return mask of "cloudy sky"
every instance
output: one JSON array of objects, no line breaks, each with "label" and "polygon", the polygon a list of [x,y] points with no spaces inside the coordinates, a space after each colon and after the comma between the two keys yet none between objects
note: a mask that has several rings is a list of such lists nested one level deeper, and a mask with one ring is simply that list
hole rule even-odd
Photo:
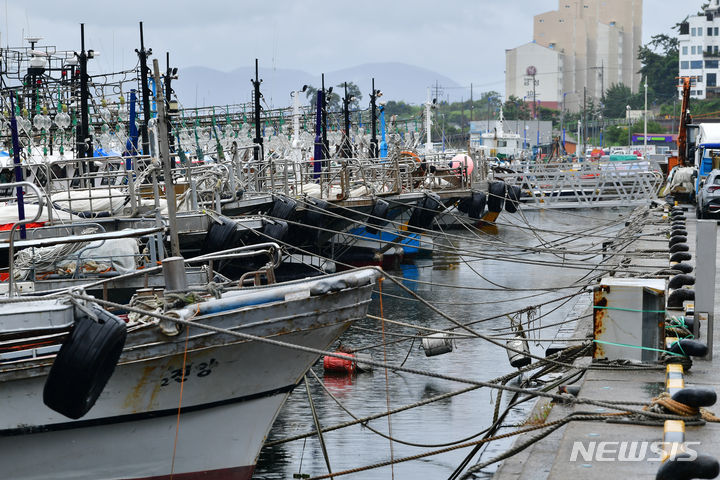
[{"label": "cloudy sky", "polygon": [[[204,66],[226,71],[252,64],[257,56],[263,65],[320,73],[371,62],[404,62],[437,71],[463,85],[473,84],[479,91],[504,91],[505,50],[532,40],[532,16],[558,7],[558,0],[365,0],[359,1],[291,0],[159,0],[90,1],[70,0],[0,0],[0,40],[2,46],[19,44],[24,36],[43,36],[44,42],[65,50],[79,49],[79,22],[85,22],[86,46],[102,52],[93,65],[96,70],[112,70],[133,65],[136,60],[134,50],[139,44],[138,21],[144,21],[146,46],[150,46],[164,68],[165,51],[170,51],[172,63],[179,67]],[[703,0],[644,0],[643,38],[645,42],[654,34],[669,33],[672,25],[698,10]]]}]

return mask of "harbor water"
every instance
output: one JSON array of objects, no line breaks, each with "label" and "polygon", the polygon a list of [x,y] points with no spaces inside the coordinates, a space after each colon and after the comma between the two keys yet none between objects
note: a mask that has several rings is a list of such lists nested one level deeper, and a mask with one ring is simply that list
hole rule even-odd
[{"label": "harbor water", "polygon": [[[460,322],[484,321],[471,325],[476,331],[489,335],[507,334],[510,320],[503,313],[540,305],[533,313],[538,317],[531,325],[538,327],[566,320],[577,298],[544,304],[577,291],[595,271],[563,267],[562,249],[595,252],[622,227],[630,209],[611,208],[594,210],[550,210],[500,216],[498,234],[490,235],[464,230],[451,230],[434,237],[435,251],[430,258],[418,258],[387,273],[403,277],[408,288]],[[436,450],[483,437],[481,432],[491,424],[497,392],[481,388],[390,416],[370,421],[369,426],[399,441],[393,442],[358,424],[323,434],[331,469],[336,472]],[[324,374],[321,359],[313,370],[336,400],[326,393],[311,374],[307,376],[314,405],[322,428],[353,420],[343,407],[359,418],[469,387],[465,384],[426,376],[389,372],[380,369],[351,376]],[[358,322],[341,339],[343,346],[371,353],[374,360],[421,370],[461,378],[486,381],[513,371],[503,348],[478,339],[455,339],[453,352],[427,358],[418,341],[408,338],[418,330],[385,323],[386,348],[382,347],[381,322],[368,318]],[[287,479],[296,474],[320,476],[329,473],[317,436],[263,448],[254,477],[259,480]],[[382,313],[379,294],[375,293],[369,313],[391,320],[440,329],[454,327],[449,321],[411,297],[387,279],[382,284]],[[340,477],[369,479],[448,478],[472,448],[467,447],[444,453]],[[315,430],[305,385],[300,385],[291,395],[270,432],[269,442]],[[511,446],[512,438],[483,447],[470,464],[496,456]],[[528,401],[514,408],[502,423],[507,426],[524,422],[534,402]],[[553,326],[527,333],[530,338],[551,339],[559,327]],[[543,356],[549,341],[529,341],[532,353]],[[600,261],[600,255],[567,258],[575,264],[580,257],[589,266]],[[552,247],[549,252],[535,253],[520,248],[544,245]],[[490,477],[498,465],[487,467],[485,477]],[[499,259],[478,259],[477,254],[492,255]],[[537,260],[539,264],[520,263]],[[583,236],[566,236],[582,232]]]}]

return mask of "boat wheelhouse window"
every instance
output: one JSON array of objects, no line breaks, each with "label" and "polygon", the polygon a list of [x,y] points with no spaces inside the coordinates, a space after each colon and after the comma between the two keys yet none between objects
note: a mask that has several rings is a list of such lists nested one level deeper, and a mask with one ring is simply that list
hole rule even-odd
[{"label": "boat wheelhouse window", "polygon": [[507,141],[502,140],[498,140],[498,147],[506,147],[507,145]]}]

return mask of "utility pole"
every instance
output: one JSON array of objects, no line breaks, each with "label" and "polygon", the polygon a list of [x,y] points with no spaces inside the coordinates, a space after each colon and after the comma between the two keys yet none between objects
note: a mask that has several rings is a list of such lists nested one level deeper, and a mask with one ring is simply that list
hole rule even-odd
[{"label": "utility pole", "polygon": [[470,87],[470,122],[474,121],[474,112],[473,93],[473,85],[471,82]]},{"label": "utility pole", "polygon": [[375,89],[374,78],[372,80],[372,92],[370,96],[371,102],[371,130],[370,153],[371,158],[378,158],[378,143],[376,131],[377,129],[376,121],[377,122],[376,102],[377,98],[381,95],[380,91]]},{"label": "utility pole", "polygon": [[[587,137],[587,111],[586,107],[587,103],[586,104],[587,98],[586,93],[587,87],[584,87],[583,94],[583,129],[582,133],[583,135],[583,139],[582,143],[585,148],[585,140]],[[582,153],[584,157],[584,150]]]},{"label": "utility pole", "polygon": [[254,160],[257,161],[264,157],[263,146],[263,138],[261,132],[261,124],[260,115],[261,111],[260,100],[261,96],[260,91],[260,84],[263,82],[259,78],[258,58],[255,58],[255,80],[250,79],[254,89],[254,103],[255,137],[253,140],[256,145],[254,148]]},{"label": "utility pole", "polygon": [[81,23],[81,51],[78,56],[80,73],[80,112],[81,126],[79,130],[78,147],[78,154],[79,158],[83,158],[92,157],[93,148],[89,130],[89,109],[88,104],[89,96],[87,66],[87,62],[90,55],[85,51],[84,32],[84,24]]},{"label": "utility pole", "polygon": [[145,49],[144,42],[143,22],[139,22],[140,32],[140,50],[136,49],[135,50],[139,57],[140,66],[141,88],[141,92],[143,108],[143,121],[140,132],[141,133],[143,154],[148,155],[150,150],[149,147],[148,124],[150,117],[150,103],[149,98],[150,94],[148,86],[148,73],[149,69],[147,65],[147,59],[152,53],[152,49]]}]

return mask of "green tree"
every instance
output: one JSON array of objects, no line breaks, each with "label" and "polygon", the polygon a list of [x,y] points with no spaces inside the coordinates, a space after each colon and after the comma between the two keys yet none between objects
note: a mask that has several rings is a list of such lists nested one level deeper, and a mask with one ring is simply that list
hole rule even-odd
[{"label": "green tree", "polygon": [[633,94],[628,86],[622,84],[612,84],[610,88],[606,90],[603,112],[604,118],[624,118],[626,115],[626,108],[628,105],[633,109],[638,109],[642,107],[644,103],[644,98],[640,98],[639,94]]},{"label": "green tree", "polygon": [[[640,47],[638,58],[642,64],[640,72],[647,81],[649,87],[649,102],[654,103],[660,103],[670,101],[677,95],[677,89],[676,78],[679,72],[679,60],[678,39],[665,34],[653,35],[649,43]],[[654,94],[650,97],[650,90]]]},{"label": "green tree", "polygon": [[[360,88],[353,82],[347,82],[347,90],[348,96],[354,98],[350,103],[350,110],[356,110],[360,108],[360,102],[362,99],[362,94]],[[340,84],[335,87],[338,93],[344,95],[344,84]]]},{"label": "green tree", "polygon": [[531,110],[529,105],[521,99],[512,95],[503,103],[503,109],[504,117],[511,120],[531,119]]},{"label": "green tree", "polygon": [[[327,107],[327,111],[338,111],[341,107],[340,97],[334,90],[326,97]],[[318,89],[311,85],[308,85],[306,92],[306,98],[308,98],[310,106],[314,109],[317,105]]]},{"label": "green tree", "polygon": [[385,109],[386,115],[396,115],[400,117],[414,115],[419,107],[414,107],[402,101],[398,101],[390,100],[385,105]]}]

